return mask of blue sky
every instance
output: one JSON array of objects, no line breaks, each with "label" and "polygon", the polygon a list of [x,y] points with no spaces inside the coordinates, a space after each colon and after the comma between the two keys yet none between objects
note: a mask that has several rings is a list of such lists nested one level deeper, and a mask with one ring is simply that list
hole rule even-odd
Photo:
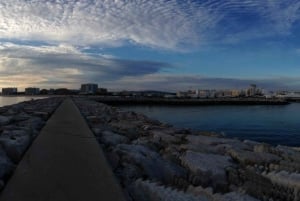
[{"label": "blue sky", "polygon": [[94,82],[111,90],[164,90],[171,91],[201,88],[218,89],[245,88],[253,82],[266,89],[275,90],[300,90],[300,12],[300,2],[296,0],[221,0],[158,0],[154,1],[142,0],[131,1],[125,0],[1,0],[0,5],[0,87],[20,87],[37,86],[41,88],[56,88],[60,87],[79,88],[81,83]]}]

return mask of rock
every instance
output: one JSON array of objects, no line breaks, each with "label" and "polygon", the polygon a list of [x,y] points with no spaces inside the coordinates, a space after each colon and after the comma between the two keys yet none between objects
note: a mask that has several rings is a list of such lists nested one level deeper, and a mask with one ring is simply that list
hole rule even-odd
[{"label": "rock", "polygon": [[187,144],[192,144],[197,145],[199,146],[203,144],[207,145],[211,145],[215,146],[217,145],[221,146],[221,145],[225,146],[226,149],[233,148],[239,150],[237,149],[244,150],[252,150],[252,147],[238,140],[226,138],[209,136],[195,135],[188,135],[187,137],[186,135]]},{"label": "rock", "polygon": [[16,124],[16,125],[20,126],[34,129],[39,130],[44,126],[45,122],[44,120],[43,120],[39,117],[30,117],[30,118],[24,121],[21,121]]},{"label": "rock", "polygon": [[193,180],[193,184],[197,185],[197,184],[201,184],[205,186],[211,185],[217,190],[223,190],[227,184],[226,172],[226,168],[227,168],[234,165],[231,162],[231,158],[227,156],[218,155],[214,154],[208,154],[198,153],[191,151],[187,151],[180,159],[182,163],[182,165],[186,167],[192,174],[196,176],[200,183],[196,182],[196,183]]},{"label": "rock", "polygon": [[121,184],[126,187],[127,187],[132,184],[135,180],[139,178],[144,177],[144,174],[142,170],[137,166],[133,164],[127,162],[123,162],[121,166],[123,167],[121,168],[116,169],[116,173],[118,174],[121,179]]},{"label": "rock", "polygon": [[35,111],[35,113],[34,111],[32,115],[42,118],[43,120],[47,120],[50,115],[49,112],[39,111]]},{"label": "rock", "polygon": [[227,150],[231,148],[231,146],[226,144],[211,145],[201,144],[202,145],[197,145],[192,143],[188,143],[188,144],[177,145],[179,146],[181,150],[185,151],[186,150],[195,151],[193,152],[209,153],[223,155],[225,154]]},{"label": "rock", "polygon": [[187,173],[183,168],[176,164],[169,161],[166,161],[161,158],[159,154],[153,151],[146,147],[139,145],[128,145],[122,144],[117,146],[115,151],[120,154],[122,159],[128,163],[132,163],[140,167],[144,175],[151,179],[156,179],[168,184],[172,184],[175,178],[186,178]]},{"label": "rock", "polygon": [[[291,189],[295,192],[298,191],[300,194],[300,173],[289,173],[285,171],[282,171],[278,172],[271,172],[265,175],[264,176],[268,178],[275,184],[279,184],[279,185],[287,187]],[[300,198],[299,196],[298,198]]]},{"label": "rock", "polygon": [[11,119],[12,119],[11,116],[2,116],[1,114],[0,119],[0,126],[6,125],[10,123]]},{"label": "rock", "polygon": [[250,196],[246,194],[242,194],[237,192],[231,192],[223,195],[219,195],[215,196],[215,201],[259,201],[259,200]]},{"label": "rock", "polygon": [[115,146],[115,145],[127,143],[130,140],[127,137],[120,135],[111,131],[105,130],[107,131],[103,131],[101,137],[100,136],[100,141],[106,145],[111,146]]},{"label": "rock", "polygon": [[135,140],[136,139],[140,136],[138,127],[137,126],[135,122],[133,122],[126,120],[121,120],[123,121],[113,122],[109,123],[109,126],[111,126],[114,132],[119,133],[127,137],[131,140]]},{"label": "rock", "polygon": [[146,182],[141,179],[137,180],[129,187],[129,191],[130,195],[135,199],[133,200],[142,201],[177,201],[175,200],[182,201],[210,201],[204,196],[195,196],[191,194],[176,190],[177,189],[168,188],[146,180]]},{"label": "rock", "polygon": [[15,131],[4,131],[0,137],[0,143],[5,151],[7,155],[13,162],[18,163],[24,153],[30,144],[31,142],[31,136],[24,131],[23,130],[19,130]]},{"label": "rock", "polygon": [[197,196],[202,195],[200,196],[205,196],[208,201],[215,201],[214,198],[213,193],[213,189],[209,188],[205,188],[205,189],[201,186],[196,186],[196,187],[191,185],[187,188],[186,192],[189,193],[190,193]]},{"label": "rock", "polygon": [[161,131],[155,130],[150,132],[150,136],[152,133],[153,140],[154,142],[164,144],[180,144],[178,143],[182,142],[181,138],[177,137],[177,136],[166,133],[164,133],[164,130],[159,130]]},{"label": "rock", "polygon": [[0,147],[0,180],[3,180],[6,176],[10,175],[12,171],[13,171],[15,167],[11,160],[10,160],[6,154],[6,153],[3,149],[1,145]]},{"label": "rock", "polygon": [[239,150],[234,150],[232,149],[228,151],[228,152],[232,158],[236,160],[240,163],[244,165],[265,164],[274,163],[274,162],[277,163],[281,160],[281,158],[273,154],[267,153],[260,153],[247,151]]},{"label": "rock", "polygon": [[12,121],[15,122],[24,121],[30,118],[31,116],[25,113],[26,112],[22,112],[18,114],[13,116]]},{"label": "rock", "polygon": [[271,153],[272,152],[272,148],[271,145],[266,144],[262,143],[261,144],[255,145],[254,148],[254,152],[261,153],[265,153],[263,152],[267,153]]}]

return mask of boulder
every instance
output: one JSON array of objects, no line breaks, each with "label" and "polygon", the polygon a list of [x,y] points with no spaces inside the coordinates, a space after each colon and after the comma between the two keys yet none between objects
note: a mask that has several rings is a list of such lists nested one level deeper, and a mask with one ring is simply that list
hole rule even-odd
[{"label": "boulder", "polygon": [[199,153],[191,151],[188,151],[180,157],[181,162],[183,166],[184,166],[189,170],[191,174],[196,176],[193,178],[189,178],[194,180],[191,182],[196,185],[199,184],[206,186],[211,185],[216,189],[223,190],[227,184],[226,172],[226,168],[233,166],[231,162],[231,158],[227,156],[220,155],[214,154],[209,154]]},{"label": "boulder", "polygon": [[6,116],[0,115],[0,126],[1,126],[9,124],[12,118],[11,116]]},{"label": "boulder", "polygon": [[135,199],[133,200],[142,201],[182,201],[210,201],[204,196],[199,195],[197,196],[181,191],[157,184],[158,183],[151,182],[147,180],[145,181],[138,179],[129,187],[129,194]]},{"label": "boulder", "polygon": [[15,131],[7,131],[9,132],[4,132],[0,137],[0,143],[5,151],[7,155],[13,162],[18,163],[24,153],[30,144],[31,142],[31,137],[28,135],[24,135],[24,132],[20,131],[21,132]]},{"label": "boulder", "polygon": [[144,175],[150,179],[160,180],[161,181],[168,184],[172,184],[175,178],[186,178],[187,174],[186,170],[177,164],[173,163],[174,162],[167,161],[161,158],[159,154],[142,145],[132,145],[122,144],[117,146],[115,151],[121,156],[122,160],[126,162],[131,163],[140,167]]},{"label": "boulder", "polygon": [[150,132],[150,136],[152,133],[153,140],[154,142],[162,144],[178,144],[183,141],[182,140],[181,138],[174,135],[168,134],[170,133],[165,133],[164,130],[159,130],[161,131],[155,130]]},{"label": "boulder", "polygon": [[202,145],[202,144],[209,145],[214,145],[212,146],[220,145],[218,146],[224,145],[226,149],[232,148],[236,149],[245,150],[252,150],[252,147],[249,145],[241,142],[241,141],[234,139],[219,137],[210,136],[196,135],[188,135],[187,137],[186,135],[187,144]]},{"label": "boulder", "polygon": [[216,195],[214,201],[261,201],[257,199],[250,196],[249,195],[236,192],[229,192],[231,193],[227,193],[223,195]]},{"label": "boulder", "polygon": [[24,121],[30,118],[31,116],[24,112],[22,112],[18,114],[13,116],[12,121],[15,122]]},{"label": "boulder", "polygon": [[43,120],[39,117],[30,117],[30,118],[24,121],[21,121],[16,124],[19,126],[35,129],[39,130],[44,126],[45,122],[44,120]]},{"label": "boulder", "polygon": [[104,144],[110,146],[115,146],[115,145],[127,143],[130,140],[127,137],[123,136],[108,130],[104,131],[103,130],[101,137],[100,136],[100,141]]},{"label": "boulder", "polygon": [[278,163],[281,159],[281,158],[273,154],[262,152],[254,152],[242,150],[236,150],[232,149],[228,151],[228,152],[232,158],[236,160],[243,165],[247,165],[262,164]]}]

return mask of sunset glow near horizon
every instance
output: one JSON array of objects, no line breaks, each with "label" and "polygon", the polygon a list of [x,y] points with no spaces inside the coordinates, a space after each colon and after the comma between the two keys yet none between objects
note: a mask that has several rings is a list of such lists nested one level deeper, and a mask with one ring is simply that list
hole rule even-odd
[{"label": "sunset glow near horizon", "polygon": [[145,0],[37,0],[1,0],[0,5],[0,87],[15,87],[22,88],[34,86],[42,88],[53,88],[66,87],[74,89],[79,88],[81,83],[93,82],[111,90],[162,90],[171,91],[193,89],[237,89],[244,88],[253,83],[263,88],[273,90],[300,90],[300,2],[296,0],[249,0],[245,1],[235,0],[157,0],[153,1]]}]

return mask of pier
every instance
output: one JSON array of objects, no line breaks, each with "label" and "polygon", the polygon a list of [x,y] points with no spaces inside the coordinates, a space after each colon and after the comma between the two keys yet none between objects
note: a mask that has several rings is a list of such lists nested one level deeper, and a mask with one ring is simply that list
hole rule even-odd
[{"label": "pier", "polygon": [[71,99],[66,99],[59,107],[47,122],[40,134],[26,152],[6,186],[0,195],[0,201],[43,201],[47,200],[78,201],[88,200],[89,201],[99,200],[104,201],[120,201],[124,200],[122,191],[99,145],[79,111]]}]

